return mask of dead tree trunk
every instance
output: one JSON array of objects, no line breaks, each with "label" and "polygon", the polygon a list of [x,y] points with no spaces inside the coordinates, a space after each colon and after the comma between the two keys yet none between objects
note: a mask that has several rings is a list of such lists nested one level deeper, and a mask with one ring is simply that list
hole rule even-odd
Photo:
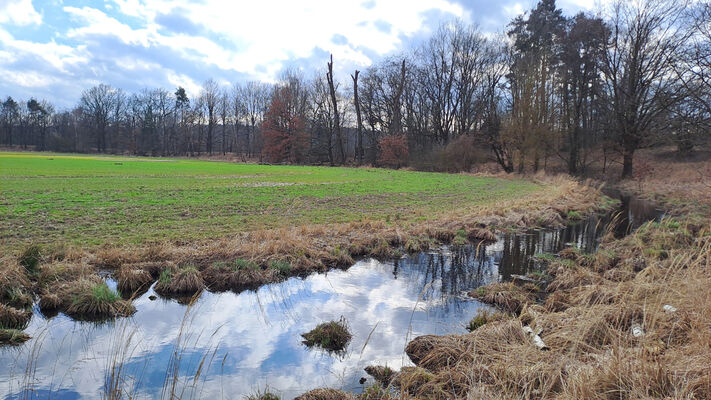
[{"label": "dead tree trunk", "polygon": [[339,163],[341,164],[345,163],[345,157],[342,138],[341,131],[340,120],[340,116],[338,111],[336,94],[333,76],[333,57],[331,54],[330,62],[328,62],[328,69],[327,78],[329,86],[330,94],[333,106],[334,120],[334,129],[336,137],[336,144],[338,152],[339,158]]},{"label": "dead tree trunk", "polygon": [[363,163],[363,142],[362,121],[359,98],[358,95],[358,81],[359,71],[355,69],[355,74],[351,76],[353,81],[354,93],[354,103],[356,112],[357,122],[357,142],[356,153],[355,157],[359,166]]}]

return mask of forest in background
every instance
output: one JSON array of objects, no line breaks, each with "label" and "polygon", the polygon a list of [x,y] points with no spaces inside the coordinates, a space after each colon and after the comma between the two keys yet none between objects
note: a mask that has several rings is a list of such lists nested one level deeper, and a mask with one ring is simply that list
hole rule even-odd
[{"label": "forest in background", "polygon": [[591,165],[620,165],[623,178],[635,173],[634,156],[639,149],[662,144],[676,146],[679,156],[689,155],[697,145],[708,142],[711,123],[711,6],[708,2],[648,0],[620,1],[593,14],[564,15],[553,0],[541,0],[536,7],[511,21],[501,35],[490,35],[458,20],[443,25],[417,48],[386,58],[340,82],[334,78],[332,57],[321,71],[285,70],[277,83],[237,82],[229,87],[208,79],[197,96],[191,99],[184,89],[147,88],[135,94],[103,84],[85,90],[75,108],[58,111],[49,100],[5,98],[0,106],[0,146],[45,151],[174,156],[206,156],[231,155],[246,161],[302,164],[363,165],[443,171],[468,171],[478,163],[495,162],[506,172],[539,171],[553,165],[575,175],[588,175]]}]

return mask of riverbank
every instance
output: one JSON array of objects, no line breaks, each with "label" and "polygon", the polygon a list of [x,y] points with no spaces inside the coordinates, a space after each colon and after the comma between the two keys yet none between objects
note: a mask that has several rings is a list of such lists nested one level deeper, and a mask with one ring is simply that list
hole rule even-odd
[{"label": "riverbank", "polygon": [[[658,201],[669,213],[659,222],[649,222],[629,236],[617,240],[609,234],[594,255],[582,254],[574,249],[566,250],[556,257],[547,257],[546,274],[514,283],[493,284],[473,291],[472,296],[497,306],[502,313],[466,335],[420,336],[409,343],[405,351],[418,368],[405,370],[401,379],[391,382],[405,398],[572,399],[711,398],[711,292],[711,199],[709,162],[691,166],[685,163],[668,162],[655,173],[639,181],[621,182],[620,187]],[[378,398],[391,398],[382,391]]]},{"label": "riverbank", "polygon": [[[448,210],[442,209],[429,215],[420,210],[413,215],[389,218],[361,213],[359,220],[346,223],[312,224],[247,231],[212,239],[190,239],[155,242],[145,245],[107,245],[83,248],[75,246],[33,245],[2,257],[2,301],[12,319],[4,328],[21,330],[30,319],[29,307],[36,301],[42,313],[51,316],[61,312],[80,320],[98,321],[131,315],[135,309],[131,302],[155,284],[155,291],[162,296],[189,301],[204,290],[238,292],[314,272],[351,266],[357,258],[392,259],[404,253],[416,253],[447,244],[462,244],[496,239],[495,233],[533,227],[559,227],[571,219],[578,219],[589,213],[611,205],[597,189],[564,177],[533,177],[519,184],[520,178],[514,180],[515,186],[535,187],[521,196],[495,196],[500,190],[466,193],[453,197],[465,199],[474,196],[478,201],[460,203]],[[99,274],[100,270],[107,272],[117,280],[118,292],[106,286]],[[507,178],[458,176],[468,180],[509,183]],[[16,344],[28,338],[12,330],[11,342]]]}]

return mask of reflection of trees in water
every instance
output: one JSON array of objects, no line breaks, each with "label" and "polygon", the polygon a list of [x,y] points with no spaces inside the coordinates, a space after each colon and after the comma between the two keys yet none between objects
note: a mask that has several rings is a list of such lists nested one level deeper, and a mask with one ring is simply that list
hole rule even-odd
[{"label": "reflection of trees in water", "polygon": [[536,268],[533,256],[540,253],[556,253],[571,245],[589,253],[595,250],[601,237],[610,231],[620,238],[643,223],[659,217],[659,213],[650,202],[620,196],[621,204],[617,210],[603,214],[594,214],[582,221],[558,230],[534,230],[521,234],[505,234],[496,244],[484,245],[454,246],[440,253],[425,253],[395,261],[394,275],[396,279],[400,276],[414,282],[420,291],[427,289],[424,294],[425,298],[434,299],[439,298],[446,301],[449,297],[474,288],[494,280],[509,279],[512,274],[527,274]]},{"label": "reflection of trees in water", "polygon": [[486,246],[472,246],[457,246],[451,247],[439,253],[422,253],[395,261],[394,271],[396,278],[408,280],[421,295],[424,301],[439,299],[448,302],[453,298],[457,297],[460,293],[481,285],[489,281],[496,271],[496,262],[486,251]]}]

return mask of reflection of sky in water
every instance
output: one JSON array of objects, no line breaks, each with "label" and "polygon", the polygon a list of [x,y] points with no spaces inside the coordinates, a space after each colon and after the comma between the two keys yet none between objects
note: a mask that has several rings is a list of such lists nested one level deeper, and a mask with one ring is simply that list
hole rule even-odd
[{"label": "reflection of sky in water", "polygon": [[[304,279],[294,278],[253,291],[217,294],[205,292],[188,315],[185,306],[170,300],[149,300],[152,290],[134,301],[137,311],[133,317],[104,324],[75,322],[63,315],[47,320],[36,314],[26,331],[34,338],[23,346],[0,348],[0,396],[22,396],[21,388],[31,387],[33,397],[62,399],[101,397],[107,373],[116,360],[123,361],[124,387],[137,398],[167,397],[162,392],[169,364],[177,347],[181,358],[176,391],[184,397],[211,398],[221,397],[234,398],[268,387],[289,398],[313,388],[326,386],[358,391],[364,367],[374,363],[385,364],[396,369],[410,362],[403,350],[408,341],[419,334],[464,333],[464,325],[482,304],[464,297],[463,293],[483,284],[526,272],[535,267],[531,255],[541,252],[557,252],[570,243],[592,252],[614,213],[600,218],[592,217],[583,223],[557,231],[534,231],[519,235],[506,235],[494,245],[443,250],[439,253],[425,253],[388,263],[362,260],[346,271],[335,270],[325,274],[314,274]],[[302,346],[300,335],[321,322],[335,320],[342,316],[347,319],[354,338],[344,354],[334,355]],[[617,229],[627,230],[628,225],[659,216],[635,211],[641,207],[626,202],[619,215],[624,221]],[[199,379],[192,380],[203,358],[206,364]]]},{"label": "reflection of sky in water", "polygon": [[[362,261],[346,271],[335,270],[325,274],[314,274],[305,279],[294,278],[253,291],[220,294],[204,293],[188,316],[180,341],[182,350],[179,390],[197,397],[238,397],[268,386],[288,398],[312,388],[326,386],[358,390],[364,367],[377,362],[396,368],[409,363],[403,350],[410,337],[429,333],[464,332],[464,324],[481,304],[463,297],[460,292],[477,285],[486,274],[474,265],[457,265],[457,259],[473,258],[474,249],[457,251],[468,256],[443,257],[436,254],[425,254],[393,263]],[[152,290],[134,301],[138,312],[131,318],[99,325],[73,321],[62,314],[48,321],[36,315],[27,331],[34,339],[21,347],[0,349],[0,390],[3,397],[17,392],[29,381],[33,382],[35,396],[59,398],[100,397],[106,372],[111,370],[112,359],[125,348],[123,373],[139,382],[132,391],[139,397],[160,397],[168,366],[176,346],[187,307],[170,300],[149,300]],[[301,335],[321,322],[346,317],[354,337],[345,354],[331,354],[306,348],[301,342]],[[191,379],[205,353],[209,364],[206,373],[195,383]],[[28,353],[37,353],[33,377],[26,377]],[[130,337],[130,346],[121,345]]]}]

